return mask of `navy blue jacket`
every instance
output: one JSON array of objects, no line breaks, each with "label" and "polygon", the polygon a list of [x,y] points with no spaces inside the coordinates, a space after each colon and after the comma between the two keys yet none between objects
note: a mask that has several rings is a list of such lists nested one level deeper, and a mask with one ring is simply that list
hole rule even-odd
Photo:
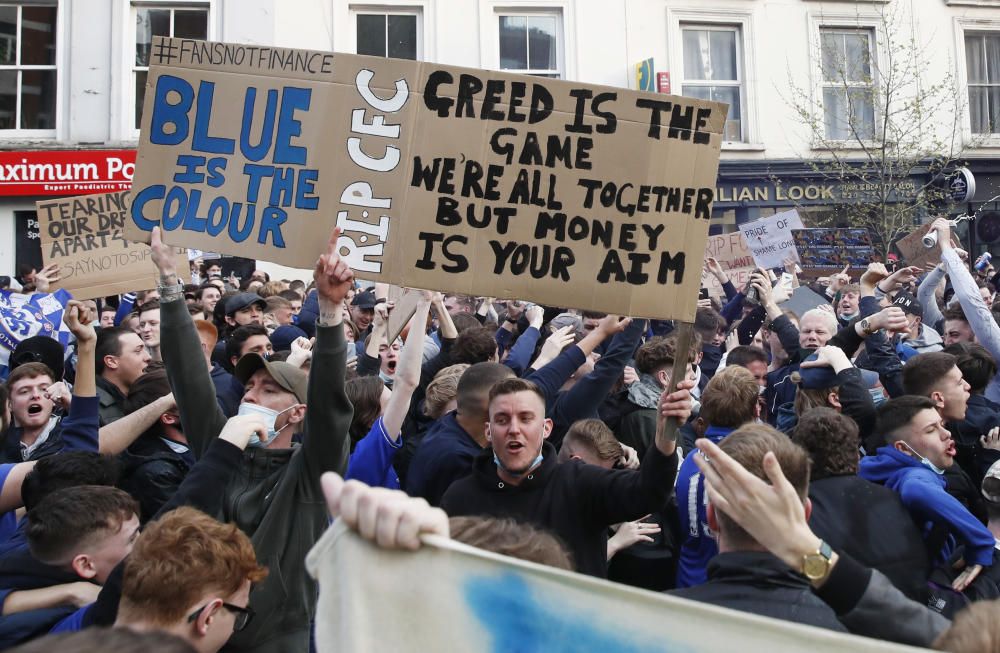
[{"label": "navy blue jacket", "polygon": [[956,445],[957,453],[955,460],[969,476],[976,487],[980,487],[984,476],[991,465],[1000,458],[1000,452],[983,448],[979,442],[980,437],[986,434],[993,428],[1000,425],[1000,405],[981,395],[971,395],[968,401],[965,420],[948,424]]},{"label": "navy blue jacket", "polygon": [[[571,425],[578,420],[590,418],[599,418],[598,409],[611,393],[613,387],[623,372],[638,345],[647,325],[645,320],[633,320],[625,330],[615,335],[603,356],[597,361],[592,372],[580,379],[567,391],[558,393],[552,405],[547,407],[547,416],[553,420],[553,429],[548,439],[558,450],[563,438]],[[539,384],[537,376],[559,360],[558,358],[527,378]],[[551,397],[550,390],[543,389],[547,397]],[[569,349],[583,354],[576,346]],[[578,366],[583,363],[582,357]]]},{"label": "navy blue jacket", "polygon": [[406,492],[412,496],[422,497],[435,507],[439,504],[445,492],[451,484],[471,472],[474,459],[484,450],[459,424],[455,417],[455,411],[445,415],[432,425],[422,440],[410,464],[406,481]]},{"label": "navy blue jacket", "polygon": [[213,362],[210,375],[216,391],[217,402],[225,415],[229,417],[236,415],[244,393],[244,388],[235,377],[218,364]]},{"label": "navy blue jacket", "polygon": [[[47,440],[32,453],[27,460],[36,460],[65,450],[98,451],[99,425],[99,400],[97,396],[87,397],[73,396],[69,414],[63,417],[48,436]],[[24,461],[21,453],[20,442],[23,429],[11,425],[4,440],[1,462],[17,463]]]},{"label": "navy blue jacket", "polygon": [[673,596],[792,622],[843,632],[847,630],[839,621],[834,610],[814,594],[807,579],[786,565],[778,558],[768,552],[730,552],[717,555],[708,565],[708,581],[704,584],[668,592]]}]

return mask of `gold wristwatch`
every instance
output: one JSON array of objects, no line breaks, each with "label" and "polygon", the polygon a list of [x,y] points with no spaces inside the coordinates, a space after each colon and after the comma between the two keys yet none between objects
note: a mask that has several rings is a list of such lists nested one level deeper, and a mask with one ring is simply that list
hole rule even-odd
[{"label": "gold wristwatch", "polygon": [[819,548],[816,552],[803,555],[803,561],[802,572],[804,576],[812,582],[820,581],[826,578],[831,569],[831,560],[833,553],[831,548],[826,542],[821,540]]}]

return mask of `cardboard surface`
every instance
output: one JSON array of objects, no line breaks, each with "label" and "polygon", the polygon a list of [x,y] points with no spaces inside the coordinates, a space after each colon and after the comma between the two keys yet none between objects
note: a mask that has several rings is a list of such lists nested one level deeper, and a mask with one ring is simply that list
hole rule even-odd
[{"label": "cardboard surface", "polygon": [[360,277],[404,286],[508,298],[643,317],[693,320],[727,107],[719,103],[570,82],[419,62],[266,47],[156,38],[153,44],[127,238],[147,240],[153,225],[162,224],[167,243],[256,258],[297,267],[312,267],[335,223],[344,228],[340,250]]},{"label": "cardboard surface", "polygon": [[[421,297],[421,292],[413,289],[402,289],[392,286],[404,292],[399,294],[390,292],[390,300],[396,304],[390,312],[387,321],[387,342],[392,343],[400,334],[415,313]],[[398,298],[393,298],[394,293]]]},{"label": "cardboard surface", "polygon": [[806,286],[800,286],[793,291],[789,300],[780,305],[782,310],[790,310],[800,317],[807,311],[818,307],[822,305],[830,305],[830,300],[824,296],[817,293]]},{"label": "cardboard surface", "polygon": [[796,210],[792,209],[740,225],[742,235],[758,266],[768,269],[775,268],[783,268],[786,260],[793,258],[797,264],[799,260],[792,231],[798,229],[803,229],[803,225]]},{"label": "cardboard surface", "polygon": [[[938,264],[941,260],[941,247],[937,244],[931,248],[926,248],[922,242],[922,238],[930,229],[931,223],[920,226],[903,238],[898,240],[895,244],[901,255],[904,264],[923,268],[928,264]],[[953,243],[956,241],[953,236]]]},{"label": "cardboard surface", "polygon": [[[128,190],[112,193],[89,195],[36,202],[36,207],[39,223],[39,234],[44,265],[58,264],[62,280],[53,284],[53,288],[66,289],[76,299],[90,299],[132,291],[155,288],[158,281],[158,272],[151,259],[148,245],[126,241],[122,234],[130,204]],[[187,250],[178,249],[176,260],[178,274],[184,278],[189,278]]]},{"label": "cardboard surface", "polygon": [[[714,257],[720,264],[738,291],[743,289],[748,282],[752,273],[757,268],[752,255],[739,231],[727,234],[708,236],[705,252],[705,258]],[[724,297],[724,291],[714,275],[706,272],[703,276],[702,285],[709,290],[710,294],[717,297]]]}]

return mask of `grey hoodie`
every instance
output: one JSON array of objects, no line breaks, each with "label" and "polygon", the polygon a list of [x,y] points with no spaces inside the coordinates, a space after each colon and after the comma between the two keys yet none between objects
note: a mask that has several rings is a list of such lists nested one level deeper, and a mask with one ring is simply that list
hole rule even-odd
[{"label": "grey hoodie", "polygon": [[920,332],[917,338],[913,339],[906,339],[905,343],[921,353],[937,352],[943,350],[943,341],[941,336],[935,329],[931,328],[924,324],[920,324]]}]

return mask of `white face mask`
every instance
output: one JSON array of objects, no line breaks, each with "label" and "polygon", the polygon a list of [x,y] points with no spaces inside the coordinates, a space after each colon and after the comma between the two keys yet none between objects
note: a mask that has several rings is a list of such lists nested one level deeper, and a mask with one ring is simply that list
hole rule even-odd
[{"label": "white face mask", "polygon": [[256,404],[244,402],[239,405],[238,411],[237,415],[246,415],[251,414],[260,415],[264,417],[267,430],[267,439],[262,441],[256,433],[251,435],[248,446],[253,447],[265,447],[269,445],[288,424],[287,422],[281,429],[275,430],[275,423],[278,416],[283,413],[297,406],[298,404],[293,405],[279,412]]},{"label": "white face mask", "polygon": [[904,446],[912,452],[916,456],[920,459],[921,463],[939,475],[944,475],[946,470],[939,468],[935,465],[928,459],[921,455],[916,451],[906,442],[902,442]]}]

